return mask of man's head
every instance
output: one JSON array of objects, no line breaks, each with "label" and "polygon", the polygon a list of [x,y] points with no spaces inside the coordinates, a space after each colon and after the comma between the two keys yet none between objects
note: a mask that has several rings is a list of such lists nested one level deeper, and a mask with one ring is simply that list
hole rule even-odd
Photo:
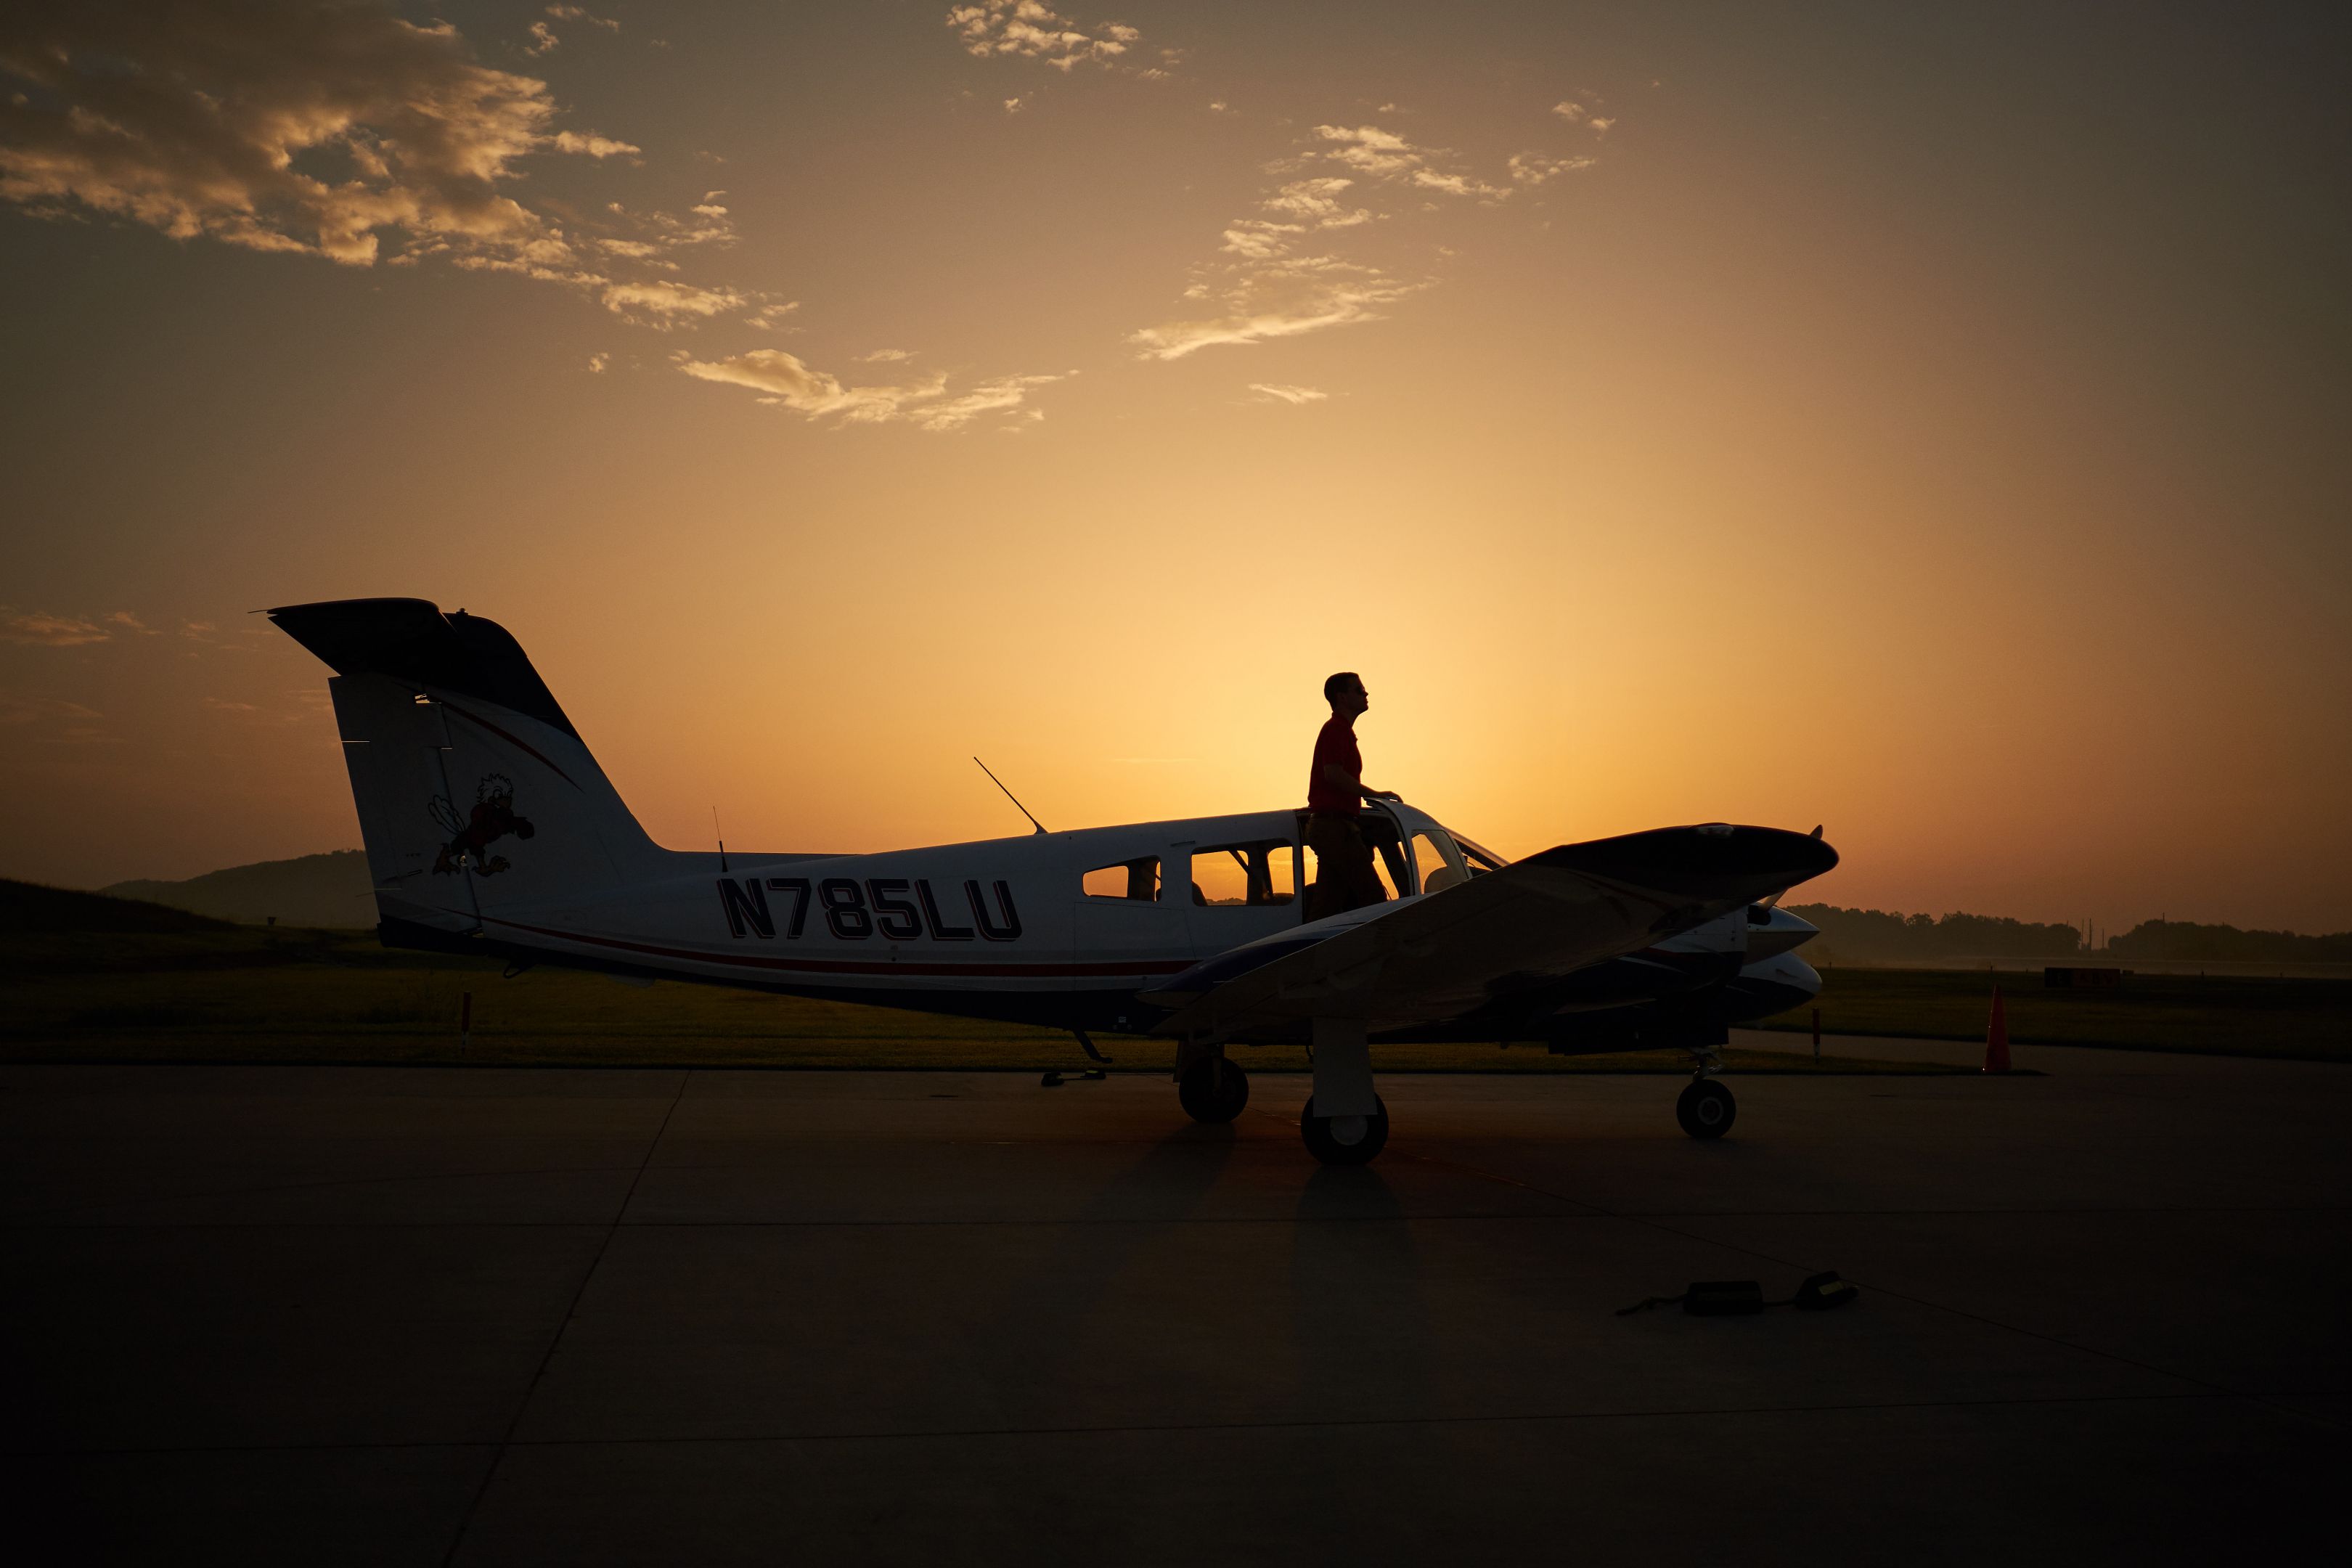
[{"label": "man's head", "polygon": [[1369,694],[1359,676],[1353,671],[1342,671],[1329,676],[1324,684],[1324,694],[1335,715],[1350,718],[1363,713],[1369,707]]}]

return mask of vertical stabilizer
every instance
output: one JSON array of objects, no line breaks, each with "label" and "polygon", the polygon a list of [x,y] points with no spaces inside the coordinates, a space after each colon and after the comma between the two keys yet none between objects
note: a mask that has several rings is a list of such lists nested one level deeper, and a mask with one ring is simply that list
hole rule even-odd
[{"label": "vertical stabilizer", "polygon": [[288,606],[269,612],[274,622],[339,671],[330,686],[381,916],[458,932],[478,931],[485,916],[554,910],[590,900],[659,874],[662,851],[644,834],[515,640],[497,624],[417,600],[378,599]]}]

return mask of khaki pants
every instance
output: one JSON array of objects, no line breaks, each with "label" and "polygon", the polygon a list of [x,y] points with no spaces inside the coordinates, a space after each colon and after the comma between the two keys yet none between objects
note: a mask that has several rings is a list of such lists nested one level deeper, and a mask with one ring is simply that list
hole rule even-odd
[{"label": "khaki pants", "polygon": [[1388,895],[1374,868],[1372,851],[1353,818],[1311,813],[1305,826],[1305,843],[1318,859],[1316,880],[1307,892],[1306,918],[1308,921],[1386,900]]}]

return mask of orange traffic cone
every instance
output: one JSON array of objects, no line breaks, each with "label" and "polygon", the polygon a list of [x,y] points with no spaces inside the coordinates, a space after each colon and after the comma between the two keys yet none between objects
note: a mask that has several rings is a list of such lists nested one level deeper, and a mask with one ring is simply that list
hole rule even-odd
[{"label": "orange traffic cone", "polygon": [[2000,987],[1996,984],[1993,991],[1986,1054],[1982,1071],[1989,1073],[2009,1073],[2011,1069],[2004,1002]]}]

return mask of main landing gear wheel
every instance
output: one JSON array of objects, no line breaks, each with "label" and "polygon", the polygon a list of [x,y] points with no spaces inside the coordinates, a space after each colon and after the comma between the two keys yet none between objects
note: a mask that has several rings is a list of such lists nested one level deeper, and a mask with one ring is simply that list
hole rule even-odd
[{"label": "main landing gear wheel", "polygon": [[1232,1122],[1244,1109],[1249,1100],[1249,1081],[1244,1070],[1220,1056],[1195,1062],[1179,1079],[1180,1103],[1194,1121],[1213,1124]]},{"label": "main landing gear wheel", "polygon": [[1696,1079],[1682,1092],[1676,1103],[1676,1118],[1683,1130],[1693,1138],[1709,1140],[1721,1137],[1731,1128],[1736,1116],[1736,1102],[1730,1090],[1716,1079]]},{"label": "main landing gear wheel", "polygon": [[1375,1095],[1375,1113],[1369,1117],[1323,1117],[1317,1115],[1313,1100],[1309,1099],[1301,1113],[1300,1129],[1305,1146],[1315,1158],[1326,1165],[1352,1165],[1369,1163],[1382,1150],[1388,1135],[1389,1119],[1384,1103]]}]

